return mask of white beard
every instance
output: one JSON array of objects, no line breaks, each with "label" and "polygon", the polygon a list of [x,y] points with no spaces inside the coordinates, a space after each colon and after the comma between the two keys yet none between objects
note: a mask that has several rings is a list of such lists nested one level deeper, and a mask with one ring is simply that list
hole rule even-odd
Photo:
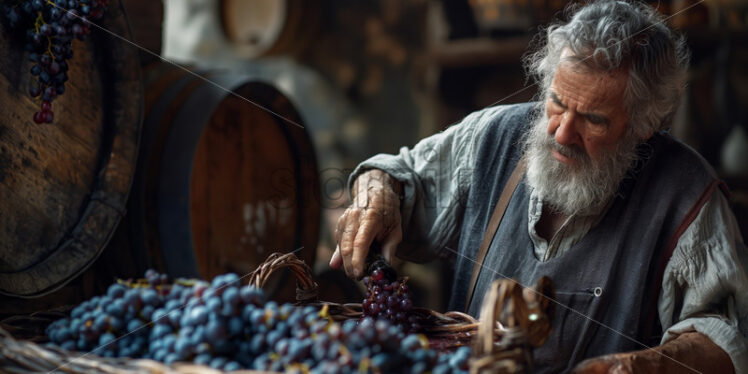
[{"label": "white beard", "polygon": [[[626,132],[618,144],[602,154],[599,160],[592,159],[585,151],[575,146],[565,146],[557,143],[553,135],[547,134],[548,119],[542,110],[533,123],[524,145],[524,151],[527,162],[527,182],[553,211],[570,216],[574,214],[593,214],[599,212],[616,192],[621,182],[637,157],[637,146],[638,142],[630,131]],[[551,155],[554,148],[563,155],[576,160],[575,165],[568,165],[560,162]]]}]

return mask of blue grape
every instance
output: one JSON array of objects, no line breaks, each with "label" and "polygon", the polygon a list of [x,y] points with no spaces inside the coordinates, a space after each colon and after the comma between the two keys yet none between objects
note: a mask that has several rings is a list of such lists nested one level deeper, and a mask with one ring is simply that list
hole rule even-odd
[{"label": "blue grape", "polygon": [[241,334],[243,330],[244,324],[241,318],[235,316],[229,318],[227,331],[230,336],[237,336]]},{"label": "blue grape", "polygon": [[204,307],[199,305],[192,308],[188,315],[191,317],[191,324],[196,325],[202,325],[206,323],[209,315],[208,310]]},{"label": "blue grape", "polygon": [[242,369],[241,365],[237,362],[233,361],[229,361],[231,362],[227,362],[223,367],[222,370],[227,371],[234,371]]},{"label": "blue grape", "polygon": [[204,365],[208,365],[212,359],[212,355],[205,353],[195,356],[195,357],[193,361],[195,364]]},{"label": "blue grape", "polygon": [[192,349],[191,348],[189,341],[186,339],[177,339],[175,342],[174,349],[174,353],[179,357],[177,358],[183,359],[187,358],[190,354]]},{"label": "blue grape", "polygon": [[217,296],[211,296],[207,299],[206,304],[206,306],[208,310],[212,313],[219,313],[222,309],[223,305],[222,304],[221,298]]},{"label": "blue grape", "polygon": [[144,289],[140,294],[140,298],[144,304],[152,306],[158,305],[160,300],[158,295],[156,291],[152,289]]},{"label": "blue grape", "polygon": [[225,290],[222,295],[222,299],[223,303],[228,305],[235,306],[241,301],[240,297],[239,292],[236,287],[232,286],[227,286]]},{"label": "blue grape", "polygon": [[220,369],[226,364],[227,360],[225,357],[215,357],[210,361],[209,366],[216,369]]},{"label": "blue grape", "polygon": [[172,364],[178,361],[179,360],[179,356],[175,353],[167,353],[163,359],[163,362],[166,364]]}]

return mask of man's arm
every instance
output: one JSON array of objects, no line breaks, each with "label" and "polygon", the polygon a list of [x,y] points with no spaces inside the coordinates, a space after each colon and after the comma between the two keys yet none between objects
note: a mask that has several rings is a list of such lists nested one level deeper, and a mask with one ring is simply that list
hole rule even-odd
[{"label": "man's arm", "polygon": [[660,373],[664,374],[699,373],[734,373],[734,368],[728,354],[703,334],[695,332],[681,334],[676,338],[660,346],[650,349],[632,352],[614,354],[586,360],[581,363],[573,370],[572,374],[594,374],[615,373],[619,374],[632,373]]},{"label": "man's arm", "polygon": [[666,268],[658,304],[658,313],[665,332],[661,346],[649,350],[610,355],[584,362],[590,373],[607,372],[602,369],[619,367],[621,371],[609,371],[627,373],[624,369],[632,366],[636,372],[689,372],[679,361],[703,373],[748,373],[748,291],[748,277],[745,272],[748,267],[748,253],[726,197],[717,189],[693,222],[682,235]]},{"label": "man's arm", "polygon": [[[333,268],[343,267],[348,275],[356,278],[361,276],[366,255],[373,240],[377,239],[383,246],[385,257],[394,255],[396,246],[398,257],[415,261],[429,261],[446,246],[456,242],[461,224],[461,216],[464,211],[464,198],[468,192],[475,149],[479,140],[479,135],[503,107],[494,107],[470,114],[459,123],[442,132],[422,140],[411,149],[403,147],[397,155],[379,154],[365,161],[356,168],[349,179],[352,204],[339,220],[336,235],[339,245],[330,263]],[[397,197],[399,203],[398,216],[391,215],[395,205],[391,196]]]}]

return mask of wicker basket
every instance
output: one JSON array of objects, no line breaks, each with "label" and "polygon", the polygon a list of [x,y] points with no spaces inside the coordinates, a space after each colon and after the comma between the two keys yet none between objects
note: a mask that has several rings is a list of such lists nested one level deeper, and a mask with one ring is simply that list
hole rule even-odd
[{"label": "wicker basket", "polygon": [[[532,348],[541,346],[547,339],[551,331],[550,320],[553,305],[550,300],[554,297],[553,287],[548,277],[541,277],[534,291],[524,296],[521,286],[513,280],[503,279],[494,281],[484,299],[481,309],[481,320],[477,337],[474,342],[473,357],[470,362],[470,374],[507,373],[532,373]],[[497,332],[496,320],[499,324]]]},{"label": "wicker basket", "polygon": [[[420,317],[424,335],[428,336],[430,347],[442,351],[448,351],[460,346],[474,344],[474,356],[470,361],[470,373],[525,373],[531,370],[531,350],[544,342],[550,331],[549,316],[551,305],[546,298],[538,297],[527,302],[522,296],[521,287],[510,280],[497,280],[492,286],[485,298],[481,313],[484,318],[480,321],[464,313],[454,312],[441,313],[424,308],[413,308],[412,312]],[[135,373],[188,373],[205,374],[222,372],[205,366],[178,363],[170,366],[148,359],[114,358],[104,358],[91,354],[66,351],[61,348],[37,344],[44,340],[44,327],[55,320],[66,316],[65,312],[53,311],[4,320],[0,325],[0,371],[20,374],[44,372],[126,374]],[[311,269],[292,253],[283,254],[275,253],[249,275],[248,284],[262,288],[275,272],[285,268],[293,272],[297,281],[297,300],[299,304],[306,305],[326,306],[331,318],[336,321],[362,318],[361,303],[340,304],[317,301],[318,286],[313,279]],[[541,278],[536,289],[538,294],[551,296],[553,291],[548,278]],[[242,370],[231,373],[263,373],[258,371]]]}]

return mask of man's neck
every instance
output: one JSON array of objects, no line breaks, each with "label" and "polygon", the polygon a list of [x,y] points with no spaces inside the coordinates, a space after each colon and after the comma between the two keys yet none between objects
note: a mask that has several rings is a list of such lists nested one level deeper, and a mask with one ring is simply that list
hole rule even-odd
[{"label": "man's neck", "polygon": [[549,208],[548,204],[544,204],[541,217],[536,226],[536,231],[539,236],[550,242],[554,235],[561,227],[568,217],[564,213],[556,212]]}]

